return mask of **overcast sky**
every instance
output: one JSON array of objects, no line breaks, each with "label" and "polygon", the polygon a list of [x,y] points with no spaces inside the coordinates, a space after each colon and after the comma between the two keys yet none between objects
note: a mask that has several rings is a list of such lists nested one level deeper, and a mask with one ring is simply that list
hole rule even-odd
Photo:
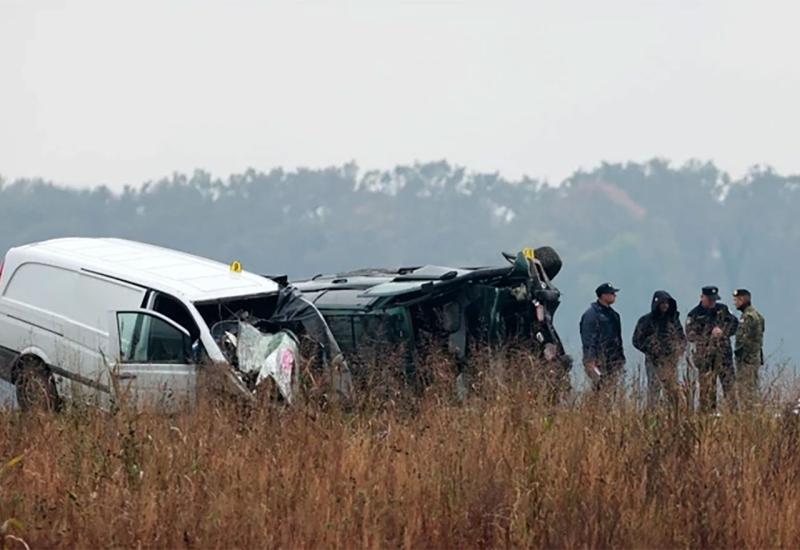
[{"label": "overcast sky", "polygon": [[513,179],[523,174],[557,183],[579,167],[590,168],[602,161],[644,160],[658,155],[680,163],[691,157],[712,161],[737,176],[755,163],[770,164],[780,171],[800,173],[800,2],[603,0],[573,1],[272,1],[66,1],[0,0],[0,173],[5,179],[38,176],[73,185],[107,184],[115,188],[201,167],[221,177],[252,168],[338,165],[354,159],[362,168],[390,168],[399,164],[445,158],[475,171],[497,171]]}]

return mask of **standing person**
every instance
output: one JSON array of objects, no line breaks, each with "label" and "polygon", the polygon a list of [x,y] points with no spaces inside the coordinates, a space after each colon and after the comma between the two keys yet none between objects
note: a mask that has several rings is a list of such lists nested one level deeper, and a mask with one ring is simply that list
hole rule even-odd
[{"label": "standing person", "polygon": [[596,291],[597,301],[592,303],[583,315],[580,321],[580,331],[582,343],[584,367],[592,383],[592,387],[596,392],[607,388],[614,389],[617,385],[624,369],[625,358],[622,344],[621,321],[619,314],[611,307],[616,302],[616,295],[619,290],[610,283],[604,283],[597,287]]},{"label": "standing person", "polygon": [[645,354],[645,363],[647,378],[647,399],[649,408],[655,407],[662,398],[662,392],[672,407],[678,407],[678,365],[686,349],[686,338],[680,320],[676,302],[668,292],[660,290],[654,293],[650,312],[639,319],[634,332],[633,341],[634,347]]},{"label": "standing person", "polygon": [[755,403],[758,397],[758,379],[759,369],[763,364],[763,337],[765,329],[765,319],[751,303],[751,293],[745,289],[737,289],[733,294],[735,307],[742,313],[735,340],[735,353],[737,377],[739,384],[740,397],[747,406]]},{"label": "standing person", "polygon": [[737,330],[738,322],[736,318],[724,304],[718,303],[719,297],[718,288],[714,286],[707,286],[702,288],[700,303],[687,315],[686,332],[689,341],[695,345],[692,357],[695,366],[698,370],[700,379],[700,411],[707,412],[716,409],[717,403],[716,391],[718,378],[721,383],[725,398],[730,400],[735,407],[735,375],[732,346],[730,340]]}]

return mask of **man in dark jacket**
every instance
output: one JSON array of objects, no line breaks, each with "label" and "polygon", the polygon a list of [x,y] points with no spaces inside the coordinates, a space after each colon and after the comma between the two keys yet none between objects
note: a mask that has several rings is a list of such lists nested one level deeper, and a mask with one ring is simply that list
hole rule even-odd
[{"label": "man in dark jacket", "polygon": [[647,378],[647,399],[649,407],[655,407],[662,398],[662,392],[672,406],[677,408],[678,400],[678,364],[686,349],[686,338],[680,320],[676,302],[668,292],[661,290],[654,293],[651,305],[651,312],[641,317],[636,326],[633,338],[634,347],[645,354],[645,363]]},{"label": "man in dark jacket", "polygon": [[624,369],[625,358],[622,344],[621,325],[620,315],[611,307],[615,302],[616,294],[619,290],[610,283],[605,283],[596,288],[597,301],[592,303],[583,315],[580,321],[580,331],[582,342],[584,367],[595,391],[607,388],[614,388],[618,383]]},{"label": "man in dark jacket", "polygon": [[700,409],[704,412],[715,410],[717,405],[716,393],[718,378],[721,383],[724,395],[735,407],[735,373],[733,361],[733,352],[730,339],[736,333],[738,322],[725,305],[718,302],[719,296],[717,286],[703,286],[700,303],[687,315],[686,332],[688,339],[695,347],[692,357],[694,365],[698,371],[700,379]]}]

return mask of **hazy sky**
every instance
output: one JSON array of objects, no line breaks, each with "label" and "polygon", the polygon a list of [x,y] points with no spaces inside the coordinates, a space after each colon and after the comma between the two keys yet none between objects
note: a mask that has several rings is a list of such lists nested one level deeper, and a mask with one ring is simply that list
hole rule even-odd
[{"label": "hazy sky", "polygon": [[756,163],[769,163],[782,172],[800,172],[800,2],[607,0],[569,1],[268,1],[66,1],[0,0],[0,174],[7,179],[38,175],[69,184],[133,184],[200,167],[222,177],[249,168],[324,166],[355,160],[362,168],[390,168],[397,164],[444,158],[477,171],[499,171],[510,178],[524,174],[557,182],[579,167],[592,167],[600,161],[643,160],[659,155],[680,162],[692,157],[710,159],[737,176]]}]

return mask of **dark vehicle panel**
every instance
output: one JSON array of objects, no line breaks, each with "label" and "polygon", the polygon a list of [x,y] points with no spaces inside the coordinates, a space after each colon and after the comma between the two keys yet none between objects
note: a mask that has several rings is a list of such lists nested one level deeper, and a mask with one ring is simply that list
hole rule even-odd
[{"label": "dark vehicle panel", "polygon": [[379,344],[403,345],[409,350],[408,361],[412,362],[431,345],[448,350],[461,365],[465,362],[472,347],[486,345],[495,352],[511,346],[520,346],[544,362],[555,362],[568,369],[569,360],[553,324],[553,317],[560,301],[560,293],[551,280],[561,269],[561,259],[552,248],[544,247],[537,250],[529,249],[516,255],[503,254],[509,265],[494,267],[451,267],[431,265],[390,269],[366,269],[318,277],[293,284],[322,312],[343,351],[353,359]]}]

